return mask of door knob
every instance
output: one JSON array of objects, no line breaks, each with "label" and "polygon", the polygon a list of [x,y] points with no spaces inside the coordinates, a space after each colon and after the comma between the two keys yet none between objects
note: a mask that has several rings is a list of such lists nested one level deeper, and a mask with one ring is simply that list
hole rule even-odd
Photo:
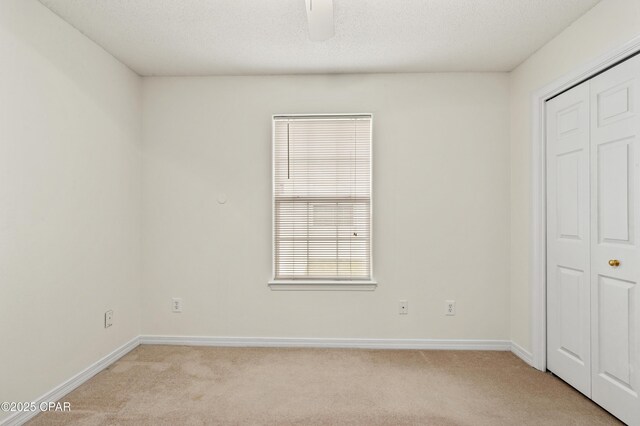
[{"label": "door knob", "polygon": [[613,259],[609,260],[608,264],[613,267],[618,267],[620,265],[620,261],[616,259]]}]

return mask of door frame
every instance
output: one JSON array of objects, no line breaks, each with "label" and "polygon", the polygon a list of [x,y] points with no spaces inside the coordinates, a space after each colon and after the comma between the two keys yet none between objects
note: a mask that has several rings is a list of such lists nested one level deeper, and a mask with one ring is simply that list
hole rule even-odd
[{"label": "door frame", "polygon": [[609,50],[602,55],[534,92],[531,97],[531,139],[532,143],[531,180],[531,204],[532,216],[530,233],[531,237],[530,256],[531,269],[529,276],[531,295],[531,332],[532,366],[542,371],[546,371],[546,271],[546,148],[545,131],[546,127],[545,112],[545,102],[560,93],[588,79],[633,55],[640,52],[640,34],[622,45]]}]

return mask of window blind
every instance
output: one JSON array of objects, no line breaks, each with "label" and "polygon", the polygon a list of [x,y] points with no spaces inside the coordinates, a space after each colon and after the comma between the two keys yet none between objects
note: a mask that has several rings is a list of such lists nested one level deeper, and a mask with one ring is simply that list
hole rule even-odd
[{"label": "window blind", "polygon": [[371,280],[371,115],[344,116],[274,116],[273,153],[274,181],[274,268],[276,280]]}]

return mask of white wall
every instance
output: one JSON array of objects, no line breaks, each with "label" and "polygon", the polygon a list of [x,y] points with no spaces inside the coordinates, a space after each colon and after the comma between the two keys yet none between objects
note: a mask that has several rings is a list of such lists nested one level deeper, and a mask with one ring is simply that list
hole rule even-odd
[{"label": "white wall", "polygon": [[[35,0],[1,0],[0,5],[0,334],[0,401],[32,401],[139,334],[141,161],[140,153],[141,97],[140,78]],[[115,325],[106,331],[103,327],[103,314],[108,309],[114,309]]]},{"label": "white wall", "polygon": [[510,116],[511,166],[511,260],[510,265],[511,339],[527,350],[531,349],[530,297],[531,293],[529,278],[530,269],[531,225],[531,94],[565,74],[629,40],[640,33],[640,0],[603,0],[513,71],[510,75]]},{"label": "white wall", "polygon": [[[508,75],[507,74],[428,74],[169,78],[145,78],[143,84],[144,195],[143,232],[143,334],[270,337],[452,338],[503,339],[509,338],[508,279],[509,210]],[[380,285],[374,292],[273,292],[266,286],[271,274],[271,115],[275,113],[329,113],[370,112],[374,114],[373,144],[374,166],[374,274]],[[458,316],[444,317],[444,299],[457,299]],[[184,313],[171,314],[170,298],[184,298]],[[401,299],[409,300],[409,316],[399,316],[397,303]],[[226,193],[229,201],[222,206],[215,201],[220,192]]]}]

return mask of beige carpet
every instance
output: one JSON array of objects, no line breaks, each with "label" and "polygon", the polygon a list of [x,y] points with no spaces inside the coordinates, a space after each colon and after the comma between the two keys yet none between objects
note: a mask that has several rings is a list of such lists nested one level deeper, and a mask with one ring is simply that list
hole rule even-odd
[{"label": "beige carpet", "polygon": [[71,403],[71,413],[47,413],[39,415],[30,425],[204,425],[217,424],[240,425],[323,425],[512,425],[525,424],[586,425],[619,424],[613,417],[554,376],[536,371],[508,352],[316,349],[216,348],[167,346],[140,346],[106,370],[96,376],[63,399]]}]

